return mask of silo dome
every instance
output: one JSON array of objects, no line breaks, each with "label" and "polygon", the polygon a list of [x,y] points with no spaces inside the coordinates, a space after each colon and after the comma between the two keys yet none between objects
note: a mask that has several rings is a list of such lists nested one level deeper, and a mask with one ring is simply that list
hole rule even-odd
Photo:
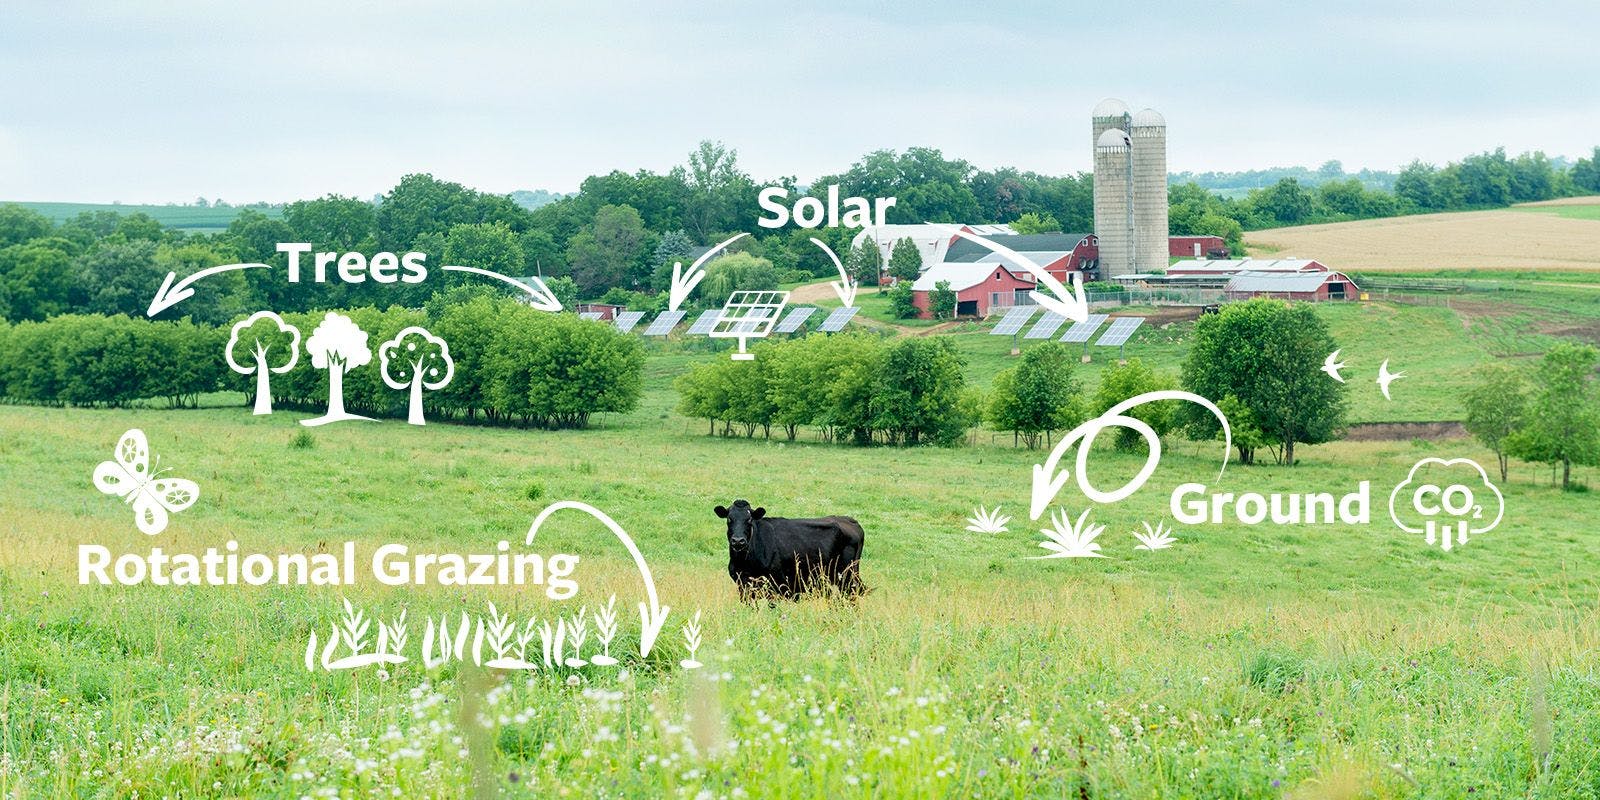
[{"label": "silo dome", "polygon": [[1127,148],[1130,144],[1128,134],[1122,130],[1117,128],[1111,128],[1102,133],[1097,142],[1097,149]]},{"label": "silo dome", "polygon": [[1146,108],[1132,115],[1131,125],[1135,128],[1150,127],[1165,127],[1165,121],[1163,116],[1158,112],[1152,109]]},{"label": "silo dome", "polygon": [[1098,103],[1093,109],[1092,118],[1105,118],[1120,117],[1129,113],[1129,107],[1121,100],[1113,98],[1106,98]]}]

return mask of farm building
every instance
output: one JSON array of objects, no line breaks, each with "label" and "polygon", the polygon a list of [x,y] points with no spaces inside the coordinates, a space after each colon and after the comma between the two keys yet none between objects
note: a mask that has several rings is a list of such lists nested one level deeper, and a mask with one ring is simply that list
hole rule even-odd
[{"label": "farm building", "polygon": [[1167,275],[1232,275],[1244,272],[1326,272],[1330,269],[1316,260],[1291,258],[1279,259],[1261,259],[1244,258],[1240,259],[1204,259],[1179,261],[1168,267],[1166,271]]},{"label": "farm building", "polygon": [[[999,236],[991,237],[995,243],[1017,252],[1039,265],[1058,279],[1066,280],[1067,273],[1075,271],[1090,273],[1097,267],[1098,251],[1098,239],[1092,234],[1049,233],[1044,234]],[[945,261],[953,263],[997,262],[1003,260],[990,249],[967,239],[959,239],[949,246]]]},{"label": "farm building", "polygon": [[1229,252],[1224,240],[1218,236],[1168,236],[1168,257],[1197,259],[1214,258],[1226,258]]},{"label": "farm building", "polygon": [[946,262],[935,265],[924,271],[913,285],[913,302],[918,309],[920,318],[931,318],[932,295],[940,282],[947,282],[957,295],[956,316],[986,316],[992,308],[1008,307],[1031,302],[1027,295],[1036,285],[1028,272],[1005,263],[987,262]]},{"label": "farm building", "polygon": [[599,315],[597,319],[605,321],[612,321],[618,313],[626,310],[626,306],[601,303],[579,303],[573,309],[574,313],[582,314],[590,313]]},{"label": "farm building", "polygon": [[1266,297],[1317,302],[1351,300],[1358,296],[1359,288],[1342,272],[1324,271],[1247,271],[1234,274],[1226,284],[1225,293],[1229,300],[1244,300],[1256,297]]}]

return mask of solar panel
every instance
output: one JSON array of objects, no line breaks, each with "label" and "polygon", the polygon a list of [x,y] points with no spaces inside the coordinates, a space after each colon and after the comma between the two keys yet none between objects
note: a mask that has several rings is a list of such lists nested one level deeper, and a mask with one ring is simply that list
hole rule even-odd
[{"label": "solar panel", "polygon": [[802,328],[805,322],[814,314],[817,309],[813,307],[797,307],[790,310],[786,316],[779,323],[773,332],[780,333],[793,333]]},{"label": "solar panel", "polygon": [[1146,320],[1142,317],[1120,317],[1113,320],[1096,343],[1097,346],[1119,346],[1125,344],[1130,337]]},{"label": "solar panel", "polygon": [[626,333],[632,330],[644,316],[644,312],[634,311],[627,311],[618,314],[614,320],[615,325],[620,332]]},{"label": "solar panel", "polygon": [[721,313],[721,309],[710,309],[701,313],[692,324],[687,333],[691,335],[705,335],[709,333],[718,321]]},{"label": "solar panel", "polygon": [[1056,332],[1066,321],[1066,317],[1054,312],[1046,312],[1038,321],[1025,335],[1024,339],[1044,339],[1052,337]]},{"label": "solar panel", "polygon": [[1082,322],[1078,322],[1073,325],[1064,333],[1059,341],[1067,343],[1086,343],[1093,334],[1105,321],[1108,317],[1103,314],[1091,314]]},{"label": "solar panel", "polygon": [[991,332],[992,335],[1015,335],[1032,317],[1039,307],[1031,305],[1012,307]]},{"label": "solar panel", "polygon": [[601,319],[603,315],[602,312],[592,311],[582,312],[578,315],[582,319],[593,321],[597,321]]},{"label": "solar panel", "polygon": [[749,338],[765,338],[775,325],[789,298],[788,291],[735,291],[730,295],[708,335],[713,338],[737,338],[739,349],[731,356],[733,360],[751,360],[756,356],[748,351]]},{"label": "solar panel", "polygon": [[685,316],[687,312],[680,310],[669,310],[659,315],[647,328],[643,333],[644,336],[666,336]]},{"label": "solar panel", "polygon": [[837,308],[829,314],[819,328],[821,332],[833,333],[842,330],[845,326],[856,314],[860,309],[855,306]]}]

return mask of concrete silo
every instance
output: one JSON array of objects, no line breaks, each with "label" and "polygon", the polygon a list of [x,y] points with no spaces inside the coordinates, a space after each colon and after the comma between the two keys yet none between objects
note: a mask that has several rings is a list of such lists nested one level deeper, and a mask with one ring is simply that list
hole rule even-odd
[{"label": "concrete silo", "polygon": [[1092,113],[1092,143],[1094,147],[1093,193],[1095,231],[1100,241],[1099,273],[1102,278],[1133,272],[1133,201],[1129,154],[1130,143],[1125,133],[1132,125],[1128,106],[1120,100],[1108,98],[1096,105]]},{"label": "concrete silo", "polygon": [[1131,141],[1131,170],[1133,186],[1134,269],[1139,272],[1164,271],[1169,264],[1166,126],[1162,114],[1147,108],[1132,115],[1129,133]]},{"label": "concrete silo", "polygon": [[1103,279],[1134,272],[1135,231],[1132,212],[1135,199],[1131,179],[1131,139],[1123,129],[1113,127],[1103,131],[1096,142],[1093,193],[1096,233],[1099,243],[1099,275]]}]

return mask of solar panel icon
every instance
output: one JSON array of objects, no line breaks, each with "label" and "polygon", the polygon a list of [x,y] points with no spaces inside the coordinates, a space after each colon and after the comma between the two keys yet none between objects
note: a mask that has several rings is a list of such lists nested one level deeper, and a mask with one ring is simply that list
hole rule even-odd
[{"label": "solar panel icon", "polygon": [[1010,309],[992,331],[990,335],[1016,335],[1038,310],[1038,306],[1026,305],[1028,306],[1017,306]]},{"label": "solar panel icon", "polygon": [[1142,317],[1121,317],[1113,320],[1110,325],[1096,343],[1097,346],[1123,346],[1131,336],[1146,320]]},{"label": "solar panel icon", "polygon": [[779,323],[774,330],[775,333],[786,334],[794,333],[802,328],[804,324],[816,311],[815,307],[804,306],[791,309]]},{"label": "solar panel icon", "polygon": [[710,309],[701,313],[687,330],[687,334],[692,335],[708,335],[715,325],[721,313],[721,309]]},{"label": "solar panel icon", "polygon": [[754,354],[747,352],[748,340],[752,338],[763,338],[769,335],[788,301],[789,293],[785,291],[735,291],[730,295],[708,335],[713,338],[737,338],[739,349],[731,356],[733,360],[754,360]]},{"label": "solar panel icon", "polygon": [[619,332],[626,333],[631,331],[639,322],[644,317],[644,312],[632,311],[626,311],[618,314],[614,319],[614,323]]},{"label": "solar panel icon", "polygon": [[1048,312],[1041,316],[1038,322],[1022,337],[1030,340],[1039,339],[1046,339],[1052,337],[1056,332],[1066,321],[1066,317],[1054,312]]},{"label": "solar panel icon", "polygon": [[841,331],[860,309],[855,306],[849,306],[836,309],[830,313],[819,328],[820,332],[832,333]]},{"label": "solar panel icon", "polygon": [[686,312],[679,310],[670,310],[662,313],[643,331],[643,335],[654,337],[668,335],[671,331],[685,316]]},{"label": "solar panel icon", "polygon": [[592,321],[599,321],[602,317],[602,312],[592,311],[582,312],[578,315],[581,319]]}]

